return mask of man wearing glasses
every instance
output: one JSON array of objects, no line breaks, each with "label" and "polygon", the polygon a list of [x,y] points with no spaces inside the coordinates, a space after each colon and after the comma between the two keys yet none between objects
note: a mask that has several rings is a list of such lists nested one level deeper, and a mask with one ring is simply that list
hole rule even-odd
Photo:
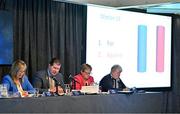
[{"label": "man wearing glasses", "polygon": [[120,91],[124,90],[125,91],[129,89],[125,86],[125,85],[120,78],[120,75],[122,71],[122,67],[119,65],[113,65],[111,69],[111,72],[102,78],[100,82],[100,85],[103,92],[107,92],[109,90],[115,90]]}]

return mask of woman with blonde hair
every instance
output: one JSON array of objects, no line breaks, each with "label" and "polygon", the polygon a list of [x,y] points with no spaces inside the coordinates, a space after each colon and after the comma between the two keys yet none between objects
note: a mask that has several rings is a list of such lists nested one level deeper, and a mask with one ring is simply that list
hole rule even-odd
[{"label": "woman with blonde hair", "polygon": [[29,81],[28,78],[25,73],[27,68],[27,67],[24,61],[20,60],[16,60],[12,65],[11,67],[10,74],[4,76],[2,80],[2,83],[7,85],[7,90],[13,92],[19,92],[21,96],[21,97],[25,97],[28,96],[28,92],[30,93],[35,91],[35,90]]},{"label": "woman with blonde hair", "polygon": [[74,77],[75,84],[73,83],[72,87],[74,88],[72,89],[81,90],[82,88],[82,86],[89,86],[93,84],[94,83],[94,79],[91,75],[92,68],[91,65],[87,64],[82,64],[80,73],[75,76]]}]

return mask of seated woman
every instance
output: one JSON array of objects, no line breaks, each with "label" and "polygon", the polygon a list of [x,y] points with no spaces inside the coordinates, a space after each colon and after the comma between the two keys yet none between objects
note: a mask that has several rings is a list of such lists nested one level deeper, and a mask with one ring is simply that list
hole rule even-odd
[{"label": "seated woman", "polygon": [[4,76],[2,80],[3,85],[4,84],[7,84],[7,90],[11,92],[19,92],[21,97],[26,97],[28,96],[28,92],[30,93],[35,92],[35,90],[29,81],[26,75],[25,74],[27,67],[24,61],[20,60],[16,60],[12,65],[11,67],[10,74]]},{"label": "seated woman", "polygon": [[75,76],[74,77],[74,82],[76,82],[72,84],[73,89],[80,90],[81,90],[82,86],[89,86],[94,83],[94,79],[91,75],[90,77],[91,70],[92,72],[92,67],[88,64],[82,64],[80,73]]}]

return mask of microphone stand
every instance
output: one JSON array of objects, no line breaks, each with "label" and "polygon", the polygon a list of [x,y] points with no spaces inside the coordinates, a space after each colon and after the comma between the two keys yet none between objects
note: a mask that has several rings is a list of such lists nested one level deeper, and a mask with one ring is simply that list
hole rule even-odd
[{"label": "microphone stand", "polygon": [[74,86],[73,84],[74,87],[72,87],[75,91],[76,89],[76,82],[74,78],[73,77],[72,83],[73,81]]},{"label": "microphone stand", "polygon": [[71,79],[72,87],[72,89],[76,89],[76,83],[77,83],[81,84],[79,82],[74,79],[74,76],[73,78],[70,74],[69,79]]},{"label": "microphone stand", "polygon": [[55,92],[59,97],[58,88],[58,84],[55,84],[56,88],[56,92]]},{"label": "microphone stand", "polygon": [[52,76],[51,78],[55,81],[56,93],[55,91],[56,95],[58,95],[59,97],[58,91],[58,87],[60,84],[58,80],[54,77]]}]

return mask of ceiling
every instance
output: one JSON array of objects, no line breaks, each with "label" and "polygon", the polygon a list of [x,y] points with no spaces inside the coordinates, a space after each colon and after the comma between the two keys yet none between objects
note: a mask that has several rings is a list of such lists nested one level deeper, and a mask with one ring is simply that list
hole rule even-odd
[{"label": "ceiling", "polygon": [[154,13],[167,13],[180,14],[180,0],[53,0],[56,1],[67,2],[86,5],[90,4],[99,5],[115,8],[113,9],[126,9],[130,8],[143,9],[147,10],[147,12]]}]

